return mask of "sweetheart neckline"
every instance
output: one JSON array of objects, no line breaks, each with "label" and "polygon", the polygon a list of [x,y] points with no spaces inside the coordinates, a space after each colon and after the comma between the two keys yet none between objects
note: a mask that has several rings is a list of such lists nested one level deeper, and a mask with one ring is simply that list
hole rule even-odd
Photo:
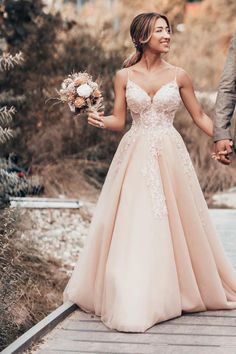
[{"label": "sweetheart neckline", "polygon": [[142,91],[143,91],[150,100],[151,102],[152,103],[155,97],[163,87],[165,87],[172,83],[175,83],[178,88],[179,88],[178,84],[177,83],[176,78],[175,78],[172,80],[162,85],[161,86],[155,93],[152,97],[139,85],[134,81],[129,78],[127,79],[127,83],[130,82],[134,84],[136,86]]}]

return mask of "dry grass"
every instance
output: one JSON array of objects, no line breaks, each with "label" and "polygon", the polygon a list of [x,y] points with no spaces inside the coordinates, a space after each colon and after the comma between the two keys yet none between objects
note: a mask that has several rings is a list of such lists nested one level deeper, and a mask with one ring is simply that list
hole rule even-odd
[{"label": "dry grass", "polygon": [[30,328],[62,303],[61,295],[67,280],[67,276],[58,271],[60,265],[58,261],[52,257],[51,259],[46,259],[40,253],[31,243],[21,239],[21,233],[16,231],[16,225],[19,230],[25,221],[19,221],[20,216],[18,211],[5,209],[7,210],[0,210],[0,258],[1,262],[0,273],[0,334],[0,350],[7,346],[20,335]]}]

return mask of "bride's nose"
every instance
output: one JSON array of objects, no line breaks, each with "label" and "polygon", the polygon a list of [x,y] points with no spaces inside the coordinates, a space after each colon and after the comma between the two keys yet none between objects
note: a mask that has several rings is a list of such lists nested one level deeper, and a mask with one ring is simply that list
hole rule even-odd
[{"label": "bride's nose", "polygon": [[168,30],[165,30],[164,32],[164,36],[163,34],[164,38],[170,39],[168,38],[170,38],[170,34]]}]

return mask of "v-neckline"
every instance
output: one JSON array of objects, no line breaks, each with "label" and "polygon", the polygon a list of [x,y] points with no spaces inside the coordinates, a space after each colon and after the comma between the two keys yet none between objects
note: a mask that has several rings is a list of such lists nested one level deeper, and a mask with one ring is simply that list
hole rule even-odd
[{"label": "v-neckline", "polygon": [[146,90],[145,90],[138,84],[134,81],[132,79],[128,78],[127,81],[128,83],[128,81],[132,83],[145,93],[148,98],[150,99],[151,103],[152,103],[155,97],[159,92],[161,89],[168,85],[172,83],[175,83],[177,86],[177,82],[175,77],[173,80],[172,80],[160,86],[161,87],[157,90],[156,91],[154,95],[152,96],[149,95]]}]

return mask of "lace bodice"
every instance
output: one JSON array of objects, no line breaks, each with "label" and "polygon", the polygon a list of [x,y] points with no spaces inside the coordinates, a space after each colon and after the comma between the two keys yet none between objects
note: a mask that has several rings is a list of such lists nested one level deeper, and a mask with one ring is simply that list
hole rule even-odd
[{"label": "lace bodice", "polygon": [[126,90],[126,97],[128,109],[130,110],[133,121],[133,124],[148,128],[160,127],[164,125],[172,125],[176,111],[177,111],[181,103],[181,97],[180,97],[178,84],[176,78],[169,82],[161,86],[161,88],[157,91],[153,97],[150,97],[147,92],[132,80],[128,77],[127,81]]},{"label": "lace bodice", "polygon": [[176,113],[182,101],[180,95],[175,73],[175,78],[160,87],[153,97],[150,97],[146,91],[127,76],[126,93],[127,106],[131,113],[132,119],[132,124],[130,128],[123,137],[119,148],[112,163],[116,163],[117,169],[113,169],[114,174],[118,174],[119,166],[126,157],[128,151],[132,150],[137,143],[142,144],[143,148],[146,153],[146,157],[145,164],[140,164],[140,172],[146,181],[147,186],[150,192],[150,197],[152,201],[154,216],[158,218],[165,218],[168,214],[159,167],[158,158],[164,154],[163,147],[165,138],[175,141],[177,151],[179,151],[185,172],[190,177],[193,175],[194,171],[189,155],[181,136],[173,126],[173,121]]}]

